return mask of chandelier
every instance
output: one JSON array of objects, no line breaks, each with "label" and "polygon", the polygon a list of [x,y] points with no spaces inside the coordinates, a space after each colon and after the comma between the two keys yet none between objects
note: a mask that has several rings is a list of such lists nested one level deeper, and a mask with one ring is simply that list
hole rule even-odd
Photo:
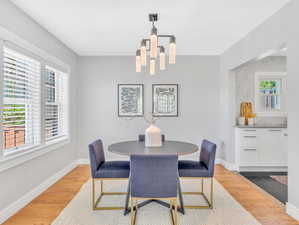
[{"label": "chandelier", "polygon": [[149,59],[149,71],[152,76],[156,73],[156,66],[158,59],[158,51],[159,53],[159,64],[160,70],[165,70],[166,66],[166,58],[165,47],[159,44],[159,39],[164,38],[169,38],[169,64],[175,64],[176,60],[176,39],[174,35],[159,35],[156,26],[155,28],[155,23],[158,19],[158,14],[149,14],[149,21],[152,22],[152,27],[150,37],[149,39],[142,39],[140,48],[136,52],[136,72],[142,72],[142,67],[146,67],[148,63],[148,57]]}]

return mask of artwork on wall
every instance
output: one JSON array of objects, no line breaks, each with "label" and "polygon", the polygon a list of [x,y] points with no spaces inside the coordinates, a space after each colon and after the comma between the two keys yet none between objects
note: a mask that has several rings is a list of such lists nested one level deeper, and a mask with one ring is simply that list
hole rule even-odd
[{"label": "artwork on wall", "polygon": [[154,116],[165,117],[177,117],[178,115],[178,84],[153,84],[152,87],[152,111]]},{"label": "artwork on wall", "polygon": [[144,98],[143,100],[144,94],[144,89],[143,84],[119,84],[118,87],[118,116],[121,117],[132,117],[143,116],[144,112]]}]

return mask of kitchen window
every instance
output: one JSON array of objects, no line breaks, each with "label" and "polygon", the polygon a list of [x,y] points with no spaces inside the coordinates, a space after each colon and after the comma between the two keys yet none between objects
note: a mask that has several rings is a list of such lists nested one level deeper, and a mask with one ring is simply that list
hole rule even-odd
[{"label": "kitchen window", "polygon": [[286,73],[269,73],[260,73],[256,73],[255,78],[255,110],[258,114],[274,116],[283,116],[286,112],[286,98],[285,94],[286,90]]}]

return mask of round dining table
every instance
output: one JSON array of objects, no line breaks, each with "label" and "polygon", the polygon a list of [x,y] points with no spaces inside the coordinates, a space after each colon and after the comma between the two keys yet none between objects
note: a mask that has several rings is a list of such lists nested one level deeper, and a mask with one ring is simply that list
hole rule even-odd
[{"label": "round dining table", "polygon": [[[194,144],[186,142],[176,141],[164,141],[161,147],[146,147],[145,142],[139,141],[123,141],[125,142],[120,142],[112,144],[108,147],[108,151],[116,154],[129,156],[133,154],[142,154],[146,155],[153,154],[170,154],[185,155],[194,153],[198,150],[198,146]],[[180,206],[177,210],[183,214],[186,213],[185,212],[182,194],[180,182],[178,187]],[[166,207],[171,207],[168,203],[158,200],[148,200],[138,204],[138,208],[139,208],[151,202],[155,202],[160,204]],[[130,185],[128,185],[128,189],[125,204],[124,215],[127,215],[130,211],[129,205],[130,191]]]},{"label": "round dining table", "polygon": [[131,156],[129,155],[136,154],[171,154],[184,155],[191,154],[199,150],[197,145],[185,142],[175,141],[164,141],[161,147],[147,147],[145,146],[145,142],[137,141],[123,141],[125,142],[121,142],[113,144],[108,147],[108,151],[112,152],[117,154]]}]

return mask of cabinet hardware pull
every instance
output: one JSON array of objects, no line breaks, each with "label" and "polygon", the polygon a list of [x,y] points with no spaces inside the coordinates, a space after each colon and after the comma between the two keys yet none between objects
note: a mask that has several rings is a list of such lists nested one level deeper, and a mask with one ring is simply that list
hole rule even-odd
[{"label": "cabinet hardware pull", "polygon": [[279,132],[283,130],[279,129],[270,129],[269,131],[275,132]]},{"label": "cabinet hardware pull", "polygon": [[245,138],[256,138],[256,136],[242,136]]},{"label": "cabinet hardware pull", "polygon": [[254,148],[246,148],[243,150],[248,151],[256,151],[258,149]]},{"label": "cabinet hardware pull", "polygon": [[257,131],[255,130],[246,130],[244,131],[249,131],[249,132],[253,131]]}]

